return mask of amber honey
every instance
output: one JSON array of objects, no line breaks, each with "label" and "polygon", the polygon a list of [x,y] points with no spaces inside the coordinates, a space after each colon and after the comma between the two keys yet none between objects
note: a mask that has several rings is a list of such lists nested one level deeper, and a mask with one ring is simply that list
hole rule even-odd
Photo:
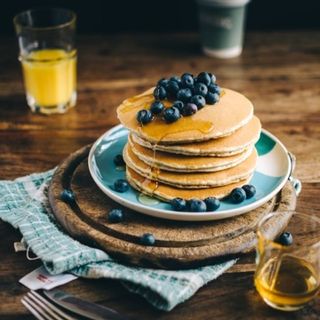
[{"label": "amber honey", "polygon": [[316,273],[313,267],[310,263],[303,259],[288,255],[284,255],[281,257],[277,257],[267,260],[264,264],[262,263],[260,267],[256,272],[255,279],[255,286],[259,293],[265,301],[268,304],[275,308],[289,311],[301,308],[315,296],[319,290],[319,279],[320,275]]}]

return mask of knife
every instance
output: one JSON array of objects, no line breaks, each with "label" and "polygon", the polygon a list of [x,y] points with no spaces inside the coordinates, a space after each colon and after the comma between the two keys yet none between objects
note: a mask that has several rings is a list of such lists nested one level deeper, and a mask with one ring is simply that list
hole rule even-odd
[{"label": "knife", "polygon": [[95,320],[134,320],[125,316],[121,315],[116,311],[98,304],[93,303],[86,301],[64,292],[59,290],[42,290],[43,294],[52,301],[58,305],[70,311],[82,316]]}]

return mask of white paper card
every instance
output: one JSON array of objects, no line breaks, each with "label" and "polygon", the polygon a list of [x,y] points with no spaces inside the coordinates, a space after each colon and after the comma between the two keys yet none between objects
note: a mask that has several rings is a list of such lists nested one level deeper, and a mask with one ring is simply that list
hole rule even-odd
[{"label": "white paper card", "polygon": [[76,279],[77,277],[71,274],[50,275],[43,266],[41,266],[23,277],[18,281],[22,284],[32,290],[44,289],[49,290],[56,287],[64,284]]}]

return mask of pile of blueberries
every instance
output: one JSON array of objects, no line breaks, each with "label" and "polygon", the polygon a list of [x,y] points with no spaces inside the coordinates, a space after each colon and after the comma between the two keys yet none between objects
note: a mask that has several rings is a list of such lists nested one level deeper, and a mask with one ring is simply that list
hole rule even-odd
[{"label": "pile of blueberries", "polygon": [[[149,110],[145,109],[139,110],[136,117],[138,122],[144,125],[150,122],[154,119],[154,116],[161,116],[166,123],[172,123],[178,120],[182,116],[191,116],[201,109],[207,104],[212,105],[219,101],[220,97],[221,89],[216,83],[216,77],[210,73],[206,72],[201,72],[195,77],[189,73],[184,73],[181,77],[175,76],[168,79],[162,78],[164,79],[159,80],[153,94],[156,100],[152,103]],[[162,102],[160,102],[166,99],[174,102],[171,107],[166,108]]]},{"label": "pile of blueberries", "polygon": [[[181,198],[174,198],[171,202],[171,207],[176,211],[181,211],[200,212],[213,211],[217,210],[220,206],[220,200],[214,197],[209,197],[204,200],[197,199],[185,200]],[[237,188],[233,189],[227,199],[234,203],[240,203],[247,199],[251,198],[255,195],[256,191],[255,186],[247,184],[241,188]]]}]

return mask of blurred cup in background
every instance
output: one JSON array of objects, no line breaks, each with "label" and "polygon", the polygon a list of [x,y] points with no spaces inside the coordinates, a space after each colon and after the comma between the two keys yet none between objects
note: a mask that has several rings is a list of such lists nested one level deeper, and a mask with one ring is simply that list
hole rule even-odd
[{"label": "blurred cup in background", "polygon": [[242,51],[243,45],[244,29],[246,10],[246,6],[250,0],[197,0],[199,17],[199,23],[202,45],[204,53],[211,57],[224,58],[232,58],[240,55]]},{"label": "blurred cup in background", "polygon": [[49,8],[50,9],[38,9],[25,11],[15,16],[14,21],[15,28],[18,39],[20,51],[19,59],[22,65],[27,102],[32,111],[46,114],[63,113],[76,104],[76,65],[77,53],[75,47],[76,14],[69,10]]}]

